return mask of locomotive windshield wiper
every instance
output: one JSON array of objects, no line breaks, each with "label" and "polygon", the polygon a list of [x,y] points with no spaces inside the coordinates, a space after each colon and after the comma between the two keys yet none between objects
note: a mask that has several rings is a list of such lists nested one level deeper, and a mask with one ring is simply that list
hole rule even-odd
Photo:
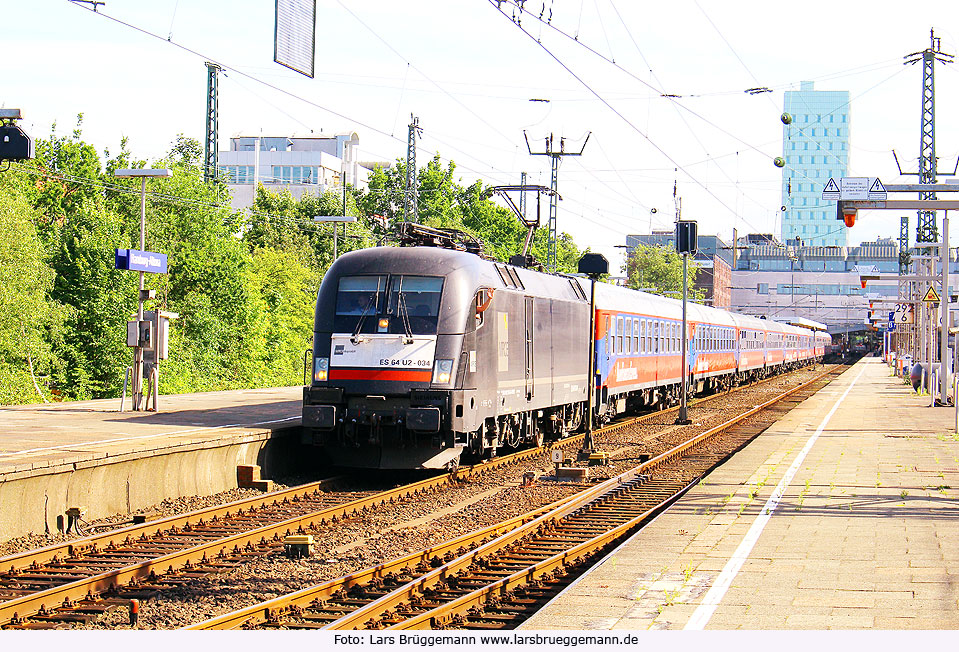
[{"label": "locomotive windshield wiper", "polygon": [[360,339],[357,337],[361,330],[364,322],[371,308],[375,305],[376,295],[372,294],[368,303],[361,314],[355,329],[351,336],[350,340],[354,345],[359,343]]},{"label": "locomotive windshield wiper", "polygon": [[412,344],[413,340],[411,327],[409,319],[409,314],[406,302],[406,292],[398,292],[397,311],[402,320],[405,336],[403,340],[403,344]]}]

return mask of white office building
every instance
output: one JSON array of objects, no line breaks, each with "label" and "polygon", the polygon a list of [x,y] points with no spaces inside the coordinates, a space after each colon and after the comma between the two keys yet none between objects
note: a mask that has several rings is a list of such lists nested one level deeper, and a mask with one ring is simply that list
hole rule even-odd
[{"label": "white office building", "polygon": [[218,171],[226,176],[231,195],[231,203],[234,210],[252,206],[257,186],[262,183],[267,190],[289,189],[294,198],[298,199],[305,194],[319,196],[331,189],[340,189],[342,181],[359,189],[366,189],[371,171],[357,162],[359,139],[357,133],[344,133],[331,136],[316,135],[298,136],[236,136],[230,139],[230,150],[218,152]]}]

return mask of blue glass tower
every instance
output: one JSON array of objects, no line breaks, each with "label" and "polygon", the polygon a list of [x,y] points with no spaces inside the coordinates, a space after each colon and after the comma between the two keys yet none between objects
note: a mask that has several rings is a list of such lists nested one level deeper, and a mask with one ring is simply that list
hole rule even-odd
[{"label": "blue glass tower", "polygon": [[849,91],[816,91],[813,82],[803,81],[799,91],[785,91],[784,111],[792,116],[792,123],[783,126],[783,155],[786,160],[782,178],[782,203],[785,208],[782,220],[782,240],[788,241],[799,237],[807,246],[847,246],[847,227],[836,218],[835,202],[824,202],[821,198],[822,191],[829,178],[838,179],[847,175],[849,150],[850,120]]}]

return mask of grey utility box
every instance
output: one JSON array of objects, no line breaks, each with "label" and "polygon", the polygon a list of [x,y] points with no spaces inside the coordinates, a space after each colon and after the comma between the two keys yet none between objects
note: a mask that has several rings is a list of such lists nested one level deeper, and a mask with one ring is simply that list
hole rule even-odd
[{"label": "grey utility box", "polygon": [[175,319],[180,316],[176,313],[160,311],[158,320],[156,311],[146,310],[143,314],[144,320],[137,322],[135,314],[127,324],[127,335],[126,344],[131,347],[140,346],[144,348],[144,360],[149,363],[168,358],[169,338],[169,323],[171,319]]}]

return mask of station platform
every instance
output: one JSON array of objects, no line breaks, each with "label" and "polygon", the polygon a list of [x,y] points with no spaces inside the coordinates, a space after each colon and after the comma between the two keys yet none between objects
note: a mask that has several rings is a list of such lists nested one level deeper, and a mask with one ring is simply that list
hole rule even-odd
[{"label": "station platform", "polygon": [[876,356],[861,359],[834,382],[798,406],[689,491],[672,506],[569,587],[521,628],[535,630],[694,630],[959,629],[959,436],[955,431],[955,408],[929,407],[929,396],[918,397]]},{"label": "station platform", "polygon": [[0,540],[28,533],[56,532],[56,517],[71,507],[87,507],[87,521],[115,513],[128,513],[171,497],[217,493],[237,486],[236,466],[257,464],[267,472],[282,472],[290,448],[299,445],[294,436],[300,423],[302,386],[160,396],[160,411],[119,412],[120,399],[0,407]]}]

